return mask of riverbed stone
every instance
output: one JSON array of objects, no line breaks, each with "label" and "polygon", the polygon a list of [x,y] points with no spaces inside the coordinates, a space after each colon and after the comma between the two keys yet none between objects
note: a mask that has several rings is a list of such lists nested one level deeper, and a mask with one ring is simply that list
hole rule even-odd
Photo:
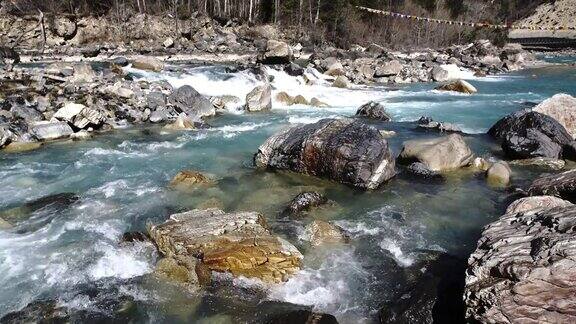
[{"label": "riverbed stone", "polygon": [[536,112],[528,110],[521,110],[507,116],[498,121],[487,133],[501,143],[501,146],[506,156],[512,159],[526,159],[542,157],[557,159],[564,157],[569,157],[573,158],[574,152],[572,145],[573,139],[563,126],[554,119],[546,115]]},{"label": "riverbed stone", "polygon": [[571,323],[576,321],[576,305],[573,301],[576,291],[576,242],[574,238],[576,226],[576,205],[546,209],[535,209],[523,212],[506,214],[486,227],[479,242],[476,251],[470,256],[466,273],[465,300],[467,307],[466,314],[469,320],[490,323],[508,323],[516,321],[535,323]]},{"label": "riverbed stone", "polygon": [[377,67],[376,67],[374,75],[376,77],[388,77],[395,76],[401,73],[404,67],[398,60],[394,60],[387,62],[384,64]]},{"label": "riverbed stone", "polygon": [[190,170],[183,170],[174,176],[170,183],[170,187],[181,190],[185,190],[194,189],[200,186],[206,186],[213,185],[214,181],[207,176],[198,171]]},{"label": "riverbed stone", "polygon": [[43,141],[54,140],[63,138],[68,137],[74,133],[71,127],[65,122],[39,122],[31,126],[30,133],[37,139]]},{"label": "riverbed stone", "polygon": [[541,176],[532,182],[528,189],[528,193],[532,196],[547,195],[559,197],[568,200],[572,202],[576,202],[576,170],[570,170],[558,174],[546,175]]},{"label": "riverbed stone", "polygon": [[290,63],[293,57],[293,52],[290,46],[286,43],[281,41],[271,39],[266,42],[266,50],[264,54],[262,59],[262,63],[267,64],[285,64]]},{"label": "riverbed stone", "polygon": [[325,119],[316,123],[291,127],[272,136],[261,146],[255,156],[255,163],[257,167],[262,168],[294,171],[300,173],[331,179],[345,184],[364,189],[375,189],[395,175],[395,162],[387,142],[377,129],[367,125],[360,121],[351,119]]},{"label": "riverbed stone", "polygon": [[137,69],[146,70],[157,72],[163,71],[164,67],[164,63],[158,59],[150,56],[139,56],[134,59],[132,63],[132,67]]},{"label": "riverbed stone", "polygon": [[255,87],[251,92],[247,94],[246,98],[246,102],[245,109],[250,112],[268,111],[272,109],[271,91],[271,87],[269,83],[265,83],[265,84]]},{"label": "riverbed stone", "polygon": [[453,82],[442,85],[435,88],[435,90],[446,91],[461,92],[459,93],[472,94],[477,93],[478,91],[475,87],[466,81],[462,80],[458,80]]},{"label": "riverbed stone", "polygon": [[510,182],[511,174],[511,170],[507,163],[503,161],[500,161],[493,164],[489,168],[486,173],[487,180],[490,185],[497,186],[507,186]]},{"label": "riverbed stone", "polygon": [[515,201],[508,206],[506,210],[506,214],[526,212],[531,210],[538,209],[548,209],[556,207],[563,207],[572,205],[572,203],[566,200],[561,199],[553,196],[533,196],[519,199]]},{"label": "riverbed stone", "polygon": [[541,103],[532,109],[533,111],[547,115],[553,118],[563,126],[573,138],[576,138],[576,98],[573,97],[567,94],[557,94]]},{"label": "riverbed stone", "polygon": [[348,236],[343,229],[335,225],[324,221],[316,220],[307,226],[305,230],[308,236],[309,241],[312,246],[318,246],[328,244],[341,244],[346,243],[350,240]]},{"label": "riverbed stone", "polygon": [[193,130],[196,128],[194,123],[191,118],[190,118],[184,113],[179,114],[179,115],[174,122],[169,124],[164,127],[165,129],[174,130]]},{"label": "riverbed stone", "polygon": [[475,156],[460,134],[452,134],[450,135],[438,138],[415,140],[408,141],[404,143],[403,148],[399,156],[399,162],[405,164],[410,164],[414,162],[422,162],[430,171],[445,171],[460,168],[469,165]]},{"label": "riverbed stone", "polygon": [[201,118],[213,116],[216,114],[215,108],[209,100],[192,87],[188,85],[185,85],[172,92],[168,98],[168,102],[176,108],[179,113],[184,113],[194,121],[200,121]]},{"label": "riverbed stone", "polygon": [[162,224],[150,227],[149,232],[151,237],[163,255],[167,257],[180,256],[197,257],[210,271],[227,272],[237,276],[260,279],[265,282],[274,283],[285,281],[299,270],[301,265],[302,255],[293,245],[281,238],[273,235],[267,230],[265,220],[261,214],[254,212],[248,212],[226,213],[216,208],[206,210],[195,210],[170,216],[169,220]]},{"label": "riverbed stone", "polygon": [[552,170],[563,170],[566,164],[565,160],[549,158],[540,157],[536,158],[517,160],[513,160],[509,162],[510,165],[525,166],[533,166],[540,167]]},{"label": "riverbed stone", "polygon": [[342,88],[348,88],[350,80],[345,76],[338,76],[334,81],[332,85],[333,87]]},{"label": "riverbed stone", "polygon": [[356,115],[357,116],[365,117],[371,119],[383,121],[390,121],[391,119],[390,115],[386,111],[383,105],[377,102],[371,101],[358,108]]},{"label": "riverbed stone", "polygon": [[294,216],[299,214],[305,211],[308,211],[316,207],[324,205],[328,203],[328,199],[321,193],[315,192],[309,191],[311,192],[304,192],[297,195],[286,207],[282,213],[283,215],[288,216]]}]

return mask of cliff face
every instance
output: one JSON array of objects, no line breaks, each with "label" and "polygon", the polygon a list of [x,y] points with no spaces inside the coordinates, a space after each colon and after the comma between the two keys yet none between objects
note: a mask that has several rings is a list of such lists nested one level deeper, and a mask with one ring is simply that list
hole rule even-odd
[{"label": "cliff face", "polygon": [[[553,3],[548,3],[540,5],[532,15],[524,19],[517,22],[518,25],[535,26],[540,26],[548,28],[555,27],[576,27],[576,0],[558,0]],[[512,30],[509,35],[510,38],[527,38],[546,37],[565,38],[576,39],[576,30],[560,30],[556,31],[542,30]]]}]

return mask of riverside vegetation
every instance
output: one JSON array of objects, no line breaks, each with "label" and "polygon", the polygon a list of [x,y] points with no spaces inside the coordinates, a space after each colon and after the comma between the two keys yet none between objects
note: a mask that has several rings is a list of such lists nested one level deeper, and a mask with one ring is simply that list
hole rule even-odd
[{"label": "riverside vegetation", "polygon": [[[573,271],[576,188],[576,82],[572,57],[542,57],[526,51],[516,44],[494,45],[489,40],[416,51],[392,50],[372,43],[343,49],[328,45],[308,46],[270,25],[249,25],[230,20],[223,24],[199,12],[179,23],[183,37],[175,38],[161,31],[174,20],[136,14],[128,24],[149,26],[131,32],[150,32],[130,44],[117,43],[104,18],[56,19],[43,37],[33,31],[28,44],[48,46],[44,52],[1,47],[0,98],[0,208],[0,283],[0,323],[68,322],[332,323],[481,322],[510,323],[515,321],[568,323],[575,321]],[[2,17],[1,24],[35,30],[33,22]],[[109,35],[106,43],[86,41],[98,35]],[[0,34],[0,39],[15,40],[18,34]]]}]

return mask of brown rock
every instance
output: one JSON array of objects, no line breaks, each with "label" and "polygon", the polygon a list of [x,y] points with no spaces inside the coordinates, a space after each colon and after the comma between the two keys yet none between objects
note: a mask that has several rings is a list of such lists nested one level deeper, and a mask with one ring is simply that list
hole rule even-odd
[{"label": "brown rock", "polygon": [[207,268],[214,271],[231,273],[236,276],[242,276],[261,279],[266,282],[280,282],[285,280],[300,269],[302,255],[295,247],[288,242],[271,234],[266,228],[264,218],[260,214],[252,212],[228,213],[215,209],[195,210],[184,213],[172,215],[169,220],[162,224],[149,228],[150,235],[162,254],[169,257],[174,256],[194,256],[200,259]]},{"label": "brown rock", "polygon": [[316,220],[306,227],[306,232],[308,233],[310,242],[312,246],[317,246],[325,244],[331,244],[346,243],[349,241],[349,237],[348,237],[343,229],[337,226],[327,222],[323,221]]},{"label": "brown rock", "polygon": [[478,92],[476,88],[466,81],[462,80],[458,80],[456,81],[442,85],[436,88],[436,90],[445,91],[451,91],[470,94],[473,94]]},{"label": "brown rock", "polygon": [[212,185],[214,181],[197,171],[189,170],[180,171],[180,172],[170,181],[170,187],[177,189],[191,189],[195,188],[200,185]]}]

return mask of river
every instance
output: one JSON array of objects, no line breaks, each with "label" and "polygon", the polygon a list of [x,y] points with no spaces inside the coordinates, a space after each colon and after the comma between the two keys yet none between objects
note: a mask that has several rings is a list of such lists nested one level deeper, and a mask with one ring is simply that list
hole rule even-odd
[{"label": "river", "polygon": [[[434,84],[387,87],[361,87],[343,90],[329,87],[323,83],[308,87],[297,78],[272,70],[274,93],[284,91],[310,99],[313,95],[332,108],[301,106],[283,107],[275,101],[273,112],[248,114],[235,111],[207,120],[212,128],[186,132],[169,132],[159,127],[130,127],[100,135],[88,141],[52,143],[34,151],[14,154],[0,153],[0,209],[6,210],[45,196],[60,193],[73,193],[81,198],[67,208],[45,208],[18,222],[14,228],[0,232],[0,317],[37,300],[56,300],[61,305],[80,310],[108,311],[106,300],[126,296],[132,301],[137,322],[167,322],[231,323],[257,321],[264,307],[281,307],[275,301],[313,306],[314,310],[335,315],[341,323],[372,323],[383,303],[398,298],[406,287],[411,273],[419,271],[423,260],[433,251],[446,253],[463,260],[475,249],[482,227],[502,214],[508,200],[506,190],[489,187],[482,175],[466,171],[451,172],[443,183],[411,180],[400,176],[374,191],[364,192],[328,181],[284,172],[273,173],[255,170],[252,165],[253,155],[266,138],[282,128],[300,123],[311,123],[324,118],[339,118],[353,116],[357,107],[371,100],[382,102],[395,121],[390,123],[371,123],[377,128],[396,131],[397,135],[389,140],[395,154],[399,153],[403,141],[414,138],[433,137],[439,135],[415,130],[415,122],[421,115],[456,124],[469,134],[466,140],[478,156],[501,157],[498,147],[483,133],[500,118],[516,110],[533,105],[557,93],[576,95],[576,66],[555,65],[484,78],[466,76],[479,91],[475,96],[433,91]],[[147,225],[163,222],[170,214],[209,205],[229,211],[246,210],[262,212],[275,233],[283,236],[300,248],[305,256],[303,270],[284,284],[264,289],[254,282],[220,275],[212,286],[200,293],[180,290],[150,277],[158,256],[150,243],[120,244],[120,237],[126,231],[145,231]],[[135,78],[167,80],[175,86],[190,84],[204,95],[235,95],[243,99],[258,81],[246,72],[227,73],[224,66],[177,66],[177,71],[158,74],[133,71]],[[352,243],[339,247],[311,249],[302,239],[303,227],[314,218],[333,221],[350,232]],[[334,203],[304,219],[288,222],[278,217],[280,211],[295,195],[307,189],[325,193]],[[179,193],[166,188],[170,179],[182,169],[199,170],[219,180],[216,187],[191,193]],[[538,174],[537,169],[513,167],[513,185],[521,186]],[[558,62],[573,62],[575,58],[553,58]]]}]

